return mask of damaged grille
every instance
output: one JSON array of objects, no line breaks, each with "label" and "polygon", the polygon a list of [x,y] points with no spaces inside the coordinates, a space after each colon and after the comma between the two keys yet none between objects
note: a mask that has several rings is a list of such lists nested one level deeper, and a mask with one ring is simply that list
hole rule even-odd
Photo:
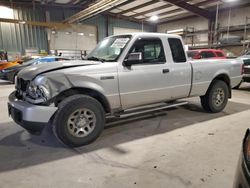
[{"label": "damaged grille", "polygon": [[16,85],[16,89],[18,90],[22,90],[21,91],[25,92],[29,83],[29,81],[27,81],[21,78],[17,78],[16,83],[17,81]]},{"label": "damaged grille", "polygon": [[29,81],[27,81],[21,78],[17,78],[16,83],[16,87],[15,85],[16,89],[16,96],[18,99],[22,99],[23,95],[26,91],[29,84]]}]

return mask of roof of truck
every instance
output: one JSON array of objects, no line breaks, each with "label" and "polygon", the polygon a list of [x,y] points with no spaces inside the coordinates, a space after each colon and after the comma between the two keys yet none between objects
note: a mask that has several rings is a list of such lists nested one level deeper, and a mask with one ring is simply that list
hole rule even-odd
[{"label": "roof of truck", "polygon": [[173,34],[162,33],[146,32],[137,32],[133,33],[127,33],[115,35],[112,36],[120,36],[125,35],[140,36],[155,37],[159,36],[157,37],[162,36],[176,38],[182,38],[181,36]]}]

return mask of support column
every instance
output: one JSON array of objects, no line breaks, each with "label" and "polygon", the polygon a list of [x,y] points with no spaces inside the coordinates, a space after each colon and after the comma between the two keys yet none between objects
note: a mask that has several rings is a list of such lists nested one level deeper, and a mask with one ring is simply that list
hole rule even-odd
[{"label": "support column", "polygon": [[210,49],[213,45],[214,41],[214,36],[215,24],[213,20],[208,20],[208,45]]}]

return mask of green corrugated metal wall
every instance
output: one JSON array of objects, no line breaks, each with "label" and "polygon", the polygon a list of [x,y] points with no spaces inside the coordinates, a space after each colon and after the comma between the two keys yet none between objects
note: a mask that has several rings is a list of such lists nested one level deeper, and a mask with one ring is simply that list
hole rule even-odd
[{"label": "green corrugated metal wall", "polygon": [[[41,27],[24,25],[24,24],[2,23],[0,23],[0,49],[3,50],[15,52],[20,52],[24,54],[26,48],[35,48],[39,50],[48,50],[48,47],[47,36],[45,28]],[[45,15],[43,11],[38,10],[32,11],[34,10],[18,9],[14,9],[14,19],[38,21],[45,21]]]},{"label": "green corrugated metal wall", "polygon": [[[0,23],[0,50],[3,50],[24,53],[26,48],[36,48],[39,50],[44,50],[48,51],[48,43],[46,29],[42,27],[31,26],[19,24],[5,23]],[[108,18],[108,30],[107,27],[107,16],[96,16],[80,23],[93,25],[97,26],[98,30],[98,41],[102,40],[105,36],[113,34],[113,27],[119,27],[135,29],[141,29],[142,25],[140,24],[119,19]],[[28,9],[14,9],[14,19],[26,20],[39,21],[45,21],[45,11],[40,9],[34,9],[36,10]],[[46,11],[50,12],[50,21],[60,22],[77,12],[77,10],[63,9],[50,9]],[[146,25],[144,27],[144,31],[155,31],[155,27]]]}]

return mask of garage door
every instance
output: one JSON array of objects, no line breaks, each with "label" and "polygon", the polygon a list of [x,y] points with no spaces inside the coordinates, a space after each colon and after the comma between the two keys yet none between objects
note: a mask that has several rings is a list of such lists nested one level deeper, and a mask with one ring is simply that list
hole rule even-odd
[{"label": "garage door", "polygon": [[50,31],[50,49],[60,51],[60,50],[73,51],[82,51],[82,52],[86,51],[87,53],[94,49],[97,43],[97,29],[95,26],[85,25],[77,25],[72,28],[54,31]]}]

